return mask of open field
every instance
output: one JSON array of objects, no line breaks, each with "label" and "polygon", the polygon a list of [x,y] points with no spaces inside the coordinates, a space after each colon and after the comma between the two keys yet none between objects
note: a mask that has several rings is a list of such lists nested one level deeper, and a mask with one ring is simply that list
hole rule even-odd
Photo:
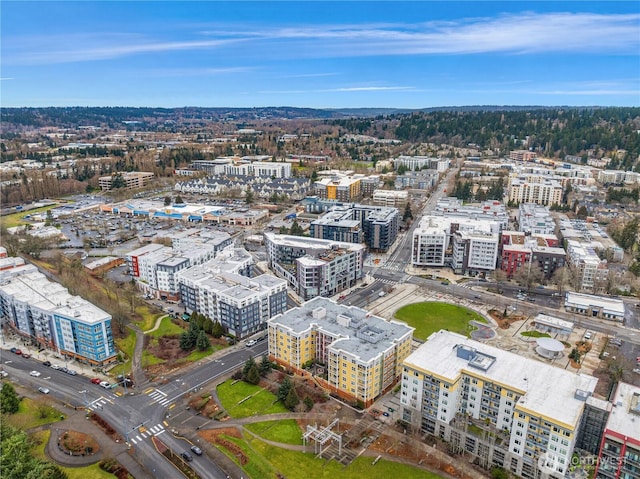
[{"label": "open field", "polygon": [[288,419],[290,420],[274,421],[268,421],[249,424],[245,426],[245,428],[263,438],[269,440],[288,444],[299,445],[303,445],[302,437],[303,431],[294,419]]},{"label": "open field", "polygon": [[25,211],[22,211],[1,217],[1,221],[2,225],[9,228],[22,225],[29,224],[29,221],[24,219],[25,216],[32,215],[44,212],[50,209],[57,207],[58,205],[56,204],[33,209]]},{"label": "open field", "polygon": [[437,302],[421,302],[408,305],[401,308],[395,313],[395,318],[405,322],[410,326],[415,328],[414,335],[415,339],[425,340],[434,332],[444,329],[466,335],[468,335],[470,331],[469,321],[474,320],[486,324],[486,320],[479,314],[469,309],[452,304]]},{"label": "open field", "polygon": [[250,417],[248,416],[289,412],[282,403],[277,401],[276,397],[270,392],[256,385],[251,385],[242,381],[236,381],[228,380],[217,386],[217,393],[223,408],[229,416],[235,418]]}]

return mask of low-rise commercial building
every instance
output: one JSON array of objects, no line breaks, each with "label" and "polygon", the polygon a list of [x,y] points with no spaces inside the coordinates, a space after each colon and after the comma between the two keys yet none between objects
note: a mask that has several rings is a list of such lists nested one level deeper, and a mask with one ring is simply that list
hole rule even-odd
[{"label": "low-rise commercial building", "polygon": [[565,301],[564,306],[566,311],[590,317],[595,317],[620,322],[624,322],[625,312],[625,306],[623,300],[607,297],[603,297],[571,292],[565,293]]},{"label": "low-rise commercial building", "polygon": [[469,339],[459,334],[442,330],[431,335],[426,342],[404,360],[401,391],[402,419],[417,431],[439,437],[449,442],[452,451],[476,456],[478,464],[488,469],[499,466],[522,478],[564,478],[568,472],[586,400],[593,394],[597,383],[597,378],[583,374],[577,374]]},{"label": "low-rise commercial building", "polygon": [[122,172],[120,173],[116,173],[112,175],[100,177],[99,180],[99,186],[104,191],[112,190],[114,177],[120,176],[122,180],[122,184],[118,187],[123,187],[127,189],[141,188],[149,184],[155,175],[151,172]]},{"label": "low-rise commercial building", "polygon": [[377,398],[395,385],[402,369],[402,361],[410,354],[413,329],[403,323],[384,320],[360,308],[344,306],[324,298],[316,298],[268,320],[269,358],[287,368],[303,374],[303,366],[315,363],[317,380],[326,388],[335,394],[362,407],[368,407]]}]

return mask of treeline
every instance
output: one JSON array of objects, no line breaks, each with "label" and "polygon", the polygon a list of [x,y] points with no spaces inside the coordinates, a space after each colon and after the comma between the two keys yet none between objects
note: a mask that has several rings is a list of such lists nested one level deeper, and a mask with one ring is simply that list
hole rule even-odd
[{"label": "treeline", "polygon": [[477,201],[496,200],[502,201],[504,196],[504,180],[500,177],[498,180],[491,183],[487,188],[479,187],[475,193],[473,191],[473,183],[470,181],[465,181],[457,180],[451,195],[458,198],[464,202],[473,200]]},{"label": "treeline", "polygon": [[395,130],[396,137],[401,140],[414,143],[423,142],[445,143],[460,147],[476,144],[481,148],[497,148],[503,153],[522,147],[522,141],[526,140],[527,147],[543,155],[562,159],[566,155],[585,156],[588,149],[595,149],[597,154],[623,149],[628,153],[622,158],[613,158],[609,168],[630,170],[637,165],[637,159],[640,152],[640,108],[604,108],[600,109],[545,109],[529,111],[486,111],[464,112],[443,111],[415,113],[399,116],[399,123]]},{"label": "treeline", "polygon": [[638,202],[640,195],[640,188],[628,189],[621,189],[609,188],[607,191],[607,202],[629,202],[633,201]]}]

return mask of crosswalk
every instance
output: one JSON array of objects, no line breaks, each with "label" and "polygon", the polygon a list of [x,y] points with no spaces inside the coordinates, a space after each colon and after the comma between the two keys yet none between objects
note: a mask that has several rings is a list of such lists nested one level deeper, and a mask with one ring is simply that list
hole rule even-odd
[{"label": "crosswalk", "polygon": [[90,410],[102,410],[105,405],[109,404],[113,404],[114,401],[112,399],[102,396],[87,404],[87,409]]},{"label": "crosswalk", "polygon": [[157,425],[149,427],[141,427],[136,430],[136,435],[131,434],[129,437],[129,441],[135,445],[143,440],[152,436],[157,436],[165,432],[164,424],[158,423]]},{"label": "crosswalk", "polygon": [[387,284],[391,285],[395,285],[398,284],[398,281],[388,279],[384,279],[376,278],[376,281]]},{"label": "crosswalk", "polygon": [[167,399],[167,394],[162,391],[158,389],[154,389],[147,393],[149,397],[151,397],[153,400],[151,404],[158,403],[163,406],[165,406],[169,405],[172,401],[172,399]]}]

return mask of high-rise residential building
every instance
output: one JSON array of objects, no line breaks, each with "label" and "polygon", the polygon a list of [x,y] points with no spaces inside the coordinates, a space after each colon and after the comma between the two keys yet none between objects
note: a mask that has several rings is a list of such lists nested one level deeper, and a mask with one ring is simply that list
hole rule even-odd
[{"label": "high-rise residential building", "polygon": [[520,203],[518,211],[518,221],[519,231],[529,234],[555,234],[556,224],[550,213],[549,208],[545,206],[529,203]]},{"label": "high-rise residential building", "polygon": [[627,383],[619,382],[616,389],[601,440],[595,475],[595,479],[640,479],[640,388]]},{"label": "high-rise residential building", "polygon": [[354,286],[362,279],[365,248],[360,244],[323,240],[312,238],[276,234],[268,232],[264,234],[268,265],[278,276],[285,279],[291,287],[302,299],[306,300],[319,296],[332,296]]},{"label": "high-rise residential building", "polygon": [[601,293],[605,291],[606,284],[609,271],[607,260],[600,258],[593,247],[589,244],[574,240],[568,239],[566,245],[567,262],[573,274],[575,288],[580,292],[587,293]]},{"label": "high-rise residential building", "polygon": [[488,469],[499,466],[522,478],[564,478],[569,470],[578,432],[586,402],[595,390],[597,378],[584,374],[578,374],[481,343],[456,333],[442,330],[433,334],[416,350],[404,360],[401,393],[402,419],[414,429],[440,437],[449,442],[451,450],[475,456],[479,464]]},{"label": "high-rise residential building", "polygon": [[245,337],[265,329],[267,320],[275,315],[287,310],[287,284],[285,280],[266,274],[251,278],[249,277],[250,267],[253,262],[251,255],[243,249],[231,250],[204,264],[191,267],[176,274],[180,289],[180,295],[187,311],[194,311],[204,315],[213,321],[218,322],[231,334],[239,338]]},{"label": "high-rise residential building", "polygon": [[555,179],[551,179],[543,175],[526,175],[526,177],[516,176],[509,177],[508,194],[508,198],[509,202],[518,204],[523,203],[532,203],[549,206],[556,204],[561,205],[564,189],[562,183]]},{"label": "high-rise residential building", "polygon": [[423,217],[413,233],[412,256],[412,265],[417,266],[427,266],[438,267],[447,265],[460,273],[480,274],[495,270],[498,250],[500,223],[489,218],[473,219],[462,216],[435,216],[429,215]]},{"label": "high-rise residential building", "polygon": [[323,386],[344,399],[358,403],[362,407],[368,407],[378,397],[391,389],[396,383],[402,369],[402,361],[410,354],[413,329],[403,323],[383,319],[372,315],[363,309],[341,305],[325,298],[316,298],[268,320],[269,344],[269,357],[285,367],[301,373],[304,365],[314,361],[320,368],[316,378]]},{"label": "high-rise residential building", "polygon": [[0,272],[0,312],[11,329],[45,347],[55,349],[60,354],[93,365],[103,365],[115,362],[117,354],[113,340],[110,315],[98,307],[78,296],[73,296],[60,284],[51,282],[32,265],[21,265],[18,267]]},{"label": "high-rise residential building", "polygon": [[349,205],[336,205],[320,218],[311,222],[310,227],[310,235],[315,238],[356,243],[364,242],[371,251],[387,251],[396,240],[399,229],[399,212],[397,208],[356,204]]},{"label": "high-rise residential building", "polygon": [[351,202],[357,200],[361,195],[361,178],[341,176],[336,176],[318,179],[314,184],[315,194],[321,198],[325,199],[334,200],[345,202]]}]

